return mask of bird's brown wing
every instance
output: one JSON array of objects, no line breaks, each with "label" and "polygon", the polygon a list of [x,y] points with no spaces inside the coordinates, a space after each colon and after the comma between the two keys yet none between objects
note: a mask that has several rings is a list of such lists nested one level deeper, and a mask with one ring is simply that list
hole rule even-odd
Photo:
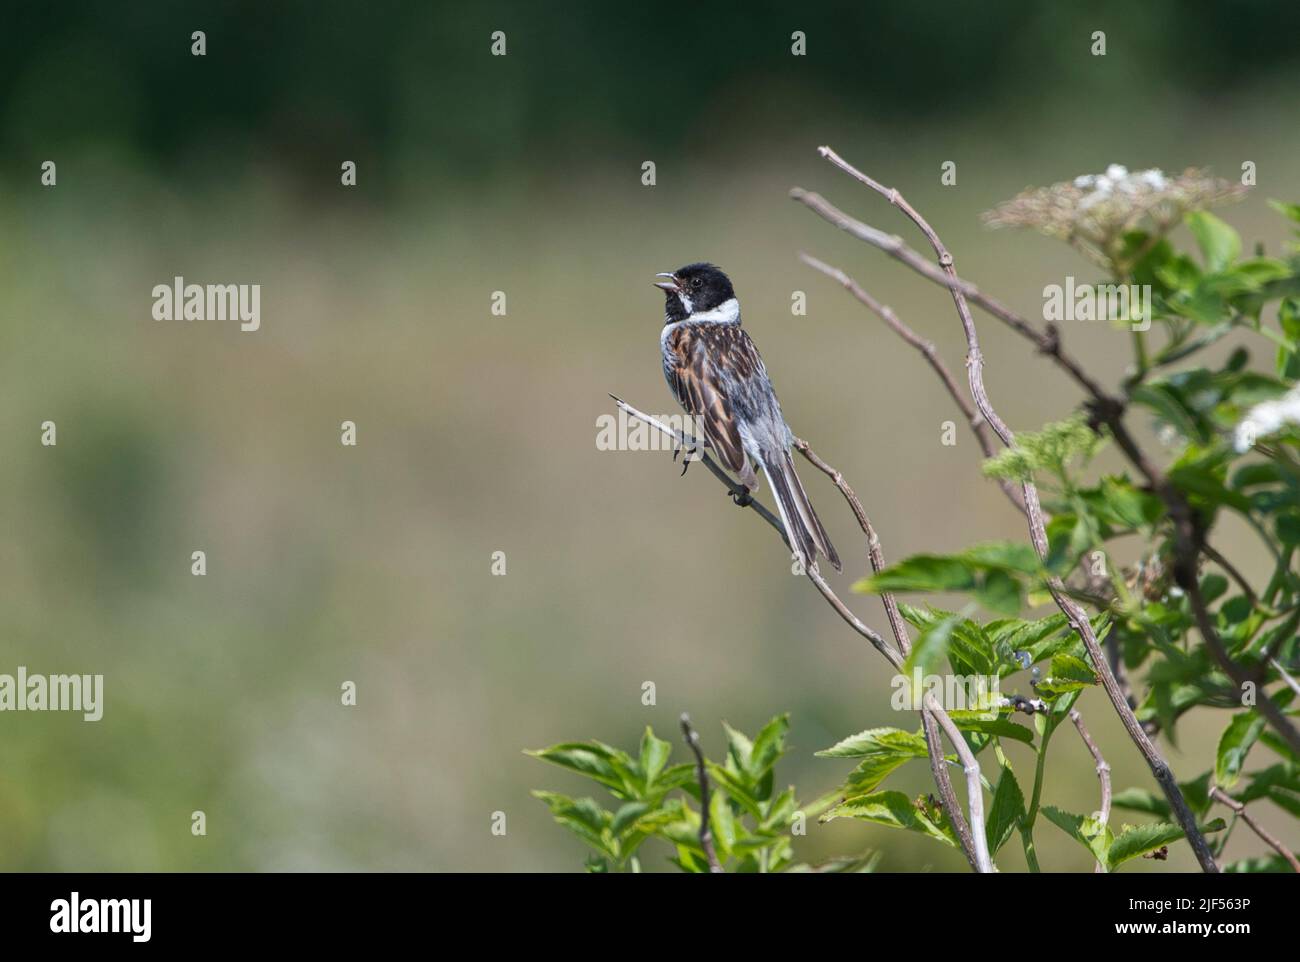
[{"label": "bird's brown wing", "polygon": [[706,436],[723,466],[738,474],[750,475],[740,437],[727,395],[720,385],[711,356],[718,356],[715,345],[707,343],[709,337],[717,335],[718,331],[684,326],[671,333],[665,363],[665,373],[679,401],[687,413],[701,418]]}]

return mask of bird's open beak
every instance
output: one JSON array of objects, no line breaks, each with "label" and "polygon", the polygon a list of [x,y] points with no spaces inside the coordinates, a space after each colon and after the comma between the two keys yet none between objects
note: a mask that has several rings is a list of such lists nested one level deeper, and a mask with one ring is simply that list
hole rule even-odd
[{"label": "bird's open beak", "polygon": [[674,274],[666,272],[657,273],[656,277],[667,278],[667,281],[654,282],[653,286],[669,292],[677,292],[681,289]]}]

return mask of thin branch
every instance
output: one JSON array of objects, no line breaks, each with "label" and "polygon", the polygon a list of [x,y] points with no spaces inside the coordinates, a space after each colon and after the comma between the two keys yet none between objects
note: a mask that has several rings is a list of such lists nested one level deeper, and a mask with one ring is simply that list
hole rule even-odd
[{"label": "thin branch", "polygon": [[1259,598],[1241,572],[1207,542],[1201,544],[1201,552],[1211,561],[1218,565],[1238,585],[1249,602],[1252,609],[1261,607]]},{"label": "thin branch", "polygon": [[1281,855],[1289,864],[1294,872],[1300,874],[1300,862],[1294,854],[1289,850],[1275,837],[1260,825],[1255,820],[1247,811],[1245,804],[1234,799],[1228,795],[1217,786],[1212,786],[1209,793],[1211,798],[1223,804],[1233,810],[1259,838]]},{"label": "thin branch", "polygon": [[[790,191],[790,196],[847,233],[879,249],[927,279],[968,299],[1033,343],[1039,352],[1049,356],[1089,393],[1099,386],[1086,373],[1078,362],[1062,348],[1059,330],[1050,324],[1044,332],[1039,330],[1008,307],[980,290],[976,285],[957,276],[951,264],[936,266],[907,245],[896,235],[890,235],[860,221],[836,207],[819,194],[796,187]],[[866,178],[865,182],[883,194],[907,213],[911,209],[901,197],[895,202],[891,191]],[[831,152],[827,156],[834,156],[838,166],[845,163]]]},{"label": "thin branch", "polygon": [[[923,705],[921,715],[931,771],[950,822],[973,869],[980,871],[977,844],[959,805],[948,770],[937,721],[931,711]],[[879,573],[886,565],[879,539],[860,501],[841,473],[819,457],[805,440],[795,437],[792,444],[812,464],[829,477],[840,491],[854,514],[867,540],[869,561],[874,572]],[[905,658],[911,650],[910,637],[894,596],[884,592],[881,597],[899,650]]]},{"label": "thin branch", "polygon": [[[1109,764],[1105,760],[1099,748],[1085,726],[1080,713],[1077,709],[1070,709],[1069,716],[1084,743],[1094,760],[1101,788],[1101,808],[1099,813],[1101,824],[1106,824],[1109,820],[1112,798],[1112,789]],[[1104,866],[1098,861],[1096,868],[1096,872],[1104,872]]]},{"label": "thin branch", "polygon": [[[962,764],[968,787],[968,802],[971,824],[979,826],[972,839],[973,851],[967,856],[981,873],[994,872],[985,837],[981,775],[978,763],[955,724],[929,692],[922,703],[952,742]],[[880,634],[860,620],[833,591],[813,563],[805,570],[805,574],[841,618],[863,637],[897,669],[904,659]],[[747,489],[732,480],[705,452],[698,458],[727,488],[738,499],[737,504],[753,510],[780,534],[789,547],[782,524],[762,503],[749,496]],[[640,411],[616,396],[610,394],[620,409],[689,447],[703,451],[697,440]]]},{"label": "thin branch", "polygon": [[699,832],[699,841],[707,859],[710,873],[723,873],[724,871],[718,859],[712,837],[710,825],[710,790],[704,755],[700,746],[698,733],[694,731],[687,713],[682,713],[680,720],[680,725],[685,741],[694,754],[696,762],[696,770],[701,799],[701,820]]},{"label": "thin branch", "polygon": [[1296,695],[1300,696],[1300,682],[1287,671],[1275,657],[1269,659],[1269,664],[1275,669]]},{"label": "thin branch", "polygon": [[[1117,714],[1159,783],[1204,872],[1217,872],[1219,868],[1168,764],[1144,730],[1116,680],[1085,611],[1066,592],[1063,581],[1051,575],[1045,580],[1054,600],[1083,641]],[[969,285],[957,276],[951,254],[925,219],[896,190],[885,187],[839,158],[830,148],[824,147],[819,152],[837,166],[884,197],[905,214],[926,236],[936,254],[945,285],[951,292],[967,341],[968,384],[976,407],[1005,445],[1015,447],[1015,436],[997,414],[988,398],[983,379],[983,359],[977,332],[967,301]],[[1049,549],[1043,514],[1036,486],[1029,480],[1021,485],[1029,523],[1030,540],[1040,558],[1046,560]],[[897,238],[871,228],[862,237],[911,266],[908,257],[920,258]],[[1105,394],[1075,363],[1064,361],[1057,338],[1053,350],[1047,350],[1093,394]],[[809,201],[806,192],[792,193],[824,216],[828,216]],[[1025,334],[1035,340],[1046,336],[1029,327]],[[921,273],[929,275],[932,266],[927,261]],[[830,207],[820,198],[816,198],[823,207]]]},{"label": "thin branch", "polygon": [[[951,372],[940,356],[934,343],[924,338],[903,322],[891,308],[876,299],[845,272],[805,253],[800,253],[799,257],[807,265],[836,281],[861,303],[878,316],[907,343],[920,352],[939,378],[948,394],[954,401],[970,426],[985,458],[994,457],[995,451],[986,423],[959,389]],[[1022,513],[1025,509],[1018,493],[1008,480],[999,480],[999,484],[1011,501]]]}]

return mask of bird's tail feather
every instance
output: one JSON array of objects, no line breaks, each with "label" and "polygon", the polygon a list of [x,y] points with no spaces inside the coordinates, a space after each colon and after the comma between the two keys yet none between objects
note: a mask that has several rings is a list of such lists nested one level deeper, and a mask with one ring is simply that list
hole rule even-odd
[{"label": "bird's tail feather", "polygon": [[762,456],[761,464],[774,493],[779,512],[792,550],[806,568],[815,562],[817,553],[824,555],[837,571],[842,569],[841,561],[812,506],[797,474],[788,449]]}]

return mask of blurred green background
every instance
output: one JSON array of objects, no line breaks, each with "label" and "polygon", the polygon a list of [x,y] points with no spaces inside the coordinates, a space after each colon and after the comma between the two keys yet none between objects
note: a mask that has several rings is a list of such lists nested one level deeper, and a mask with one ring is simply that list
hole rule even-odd
[{"label": "blurred green background", "polygon": [[[6,3],[0,42],[0,505],[0,671],[104,673],[104,720],[68,714],[0,714],[0,869],[576,870],[584,851],[527,793],[531,786],[586,793],[582,782],[519,751],[589,736],[631,747],[647,723],[676,743],[676,716],[689,709],[711,753],[722,751],[721,719],[751,732],[777,711],[792,711],[792,751],[777,772],[809,799],[833,787],[849,766],[811,753],[867,726],[911,724],[890,711],[884,665],[789,568],[770,530],[735,509],[703,469],[681,479],[667,454],[596,451],[596,423],[614,391],[649,412],[675,411],[659,369],[656,272],[706,258],[729,270],[793,427],[855,483],[892,558],[1025,532],[995,486],[981,479],[973,439],[942,447],[939,424],[956,416],[921,359],[794,254],[804,249],[849,270],[962,367],[963,344],[949,298],[785,199],[793,184],[817,190],[881,227],[907,234],[902,218],[816,157],[822,142],[908,195],[942,233],[963,274],[1037,318],[1043,285],[1093,272],[1065,247],[1030,236],[983,231],[977,215],[1022,188],[1122,164],[1175,171],[1203,164],[1232,179],[1252,160],[1261,186],[1226,218],[1274,251],[1287,233],[1264,199],[1300,200],[1299,5],[1282,2],[919,5],[915,3],[697,4],[668,0],[636,9],[591,3],[378,4],[229,2],[157,5]],[[1069,412],[1078,394],[994,321],[979,317],[993,402],[1017,430]],[[178,274],[195,283],[261,283],[262,330],[246,334],[231,322],[154,322],[151,289]],[[964,869],[960,854],[886,828],[836,821],[799,842],[802,859],[882,848],[884,869]],[[1065,734],[1054,741],[1045,802],[1081,812],[1096,808],[1096,778],[1083,745]],[[1079,702],[1122,787],[1151,781],[1099,690]],[[865,549],[833,487],[807,470],[805,480],[846,562],[842,589],[866,569]],[[1067,342],[1111,384],[1127,364],[1128,336],[1083,322],[1065,329]],[[1227,715],[1200,711],[1167,750],[1180,778],[1206,770]],[[1088,871],[1087,853],[1045,821],[1037,832],[1044,866]],[[1219,545],[1256,576],[1263,561],[1241,531],[1226,530]],[[890,782],[912,793],[930,788],[927,768],[916,764]],[[1260,819],[1295,845],[1294,823],[1261,804]],[[1142,861],[1130,871],[1194,868],[1184,845],[1164,865]],[[1258,841],[1236,832],[1228,857],[1259,853]],[[339,445],[342,420],[357,422],[359,446]],[[358,683],[358,707],[340,707],[342,681]],[[506,31],[508,56],[489,56],[491,31]],[[358,163],[358,187],[339,185],[342,161]],[[883,630],[878,602],[859,597],[856,607]],[[58,422],[58,447],[38,443],[45,419]],[[807,57],[790,56],[791,31],[807,33]],[[207,551],[208,575],[190,575],[192,550]],[[808,316],[791,316],[793,290],[808,292]],[[206,31],[207,56],[190,56],[191,31]],[[57,188],[39,184],[44,160],[57,162]],[[1090,56],[1092,31],[1107,32],[1107,56]],[[940,187],[940,164],[957,163],[957,186]],[[189,813],[202,809],[209,835],[192,837]],[[490,314],[491,292],[507,292],[508,315]],[[492,552],[506,552],[507,576],[490,575]],[[504,838],[489,833],[496,810],[509,818]],[[657,706],[640,703],[645,680],[657,684]],[[645,160],[657,164],[657,185],[640,183]],[[1010,845],[1002,867],[1024,868]]]}]

